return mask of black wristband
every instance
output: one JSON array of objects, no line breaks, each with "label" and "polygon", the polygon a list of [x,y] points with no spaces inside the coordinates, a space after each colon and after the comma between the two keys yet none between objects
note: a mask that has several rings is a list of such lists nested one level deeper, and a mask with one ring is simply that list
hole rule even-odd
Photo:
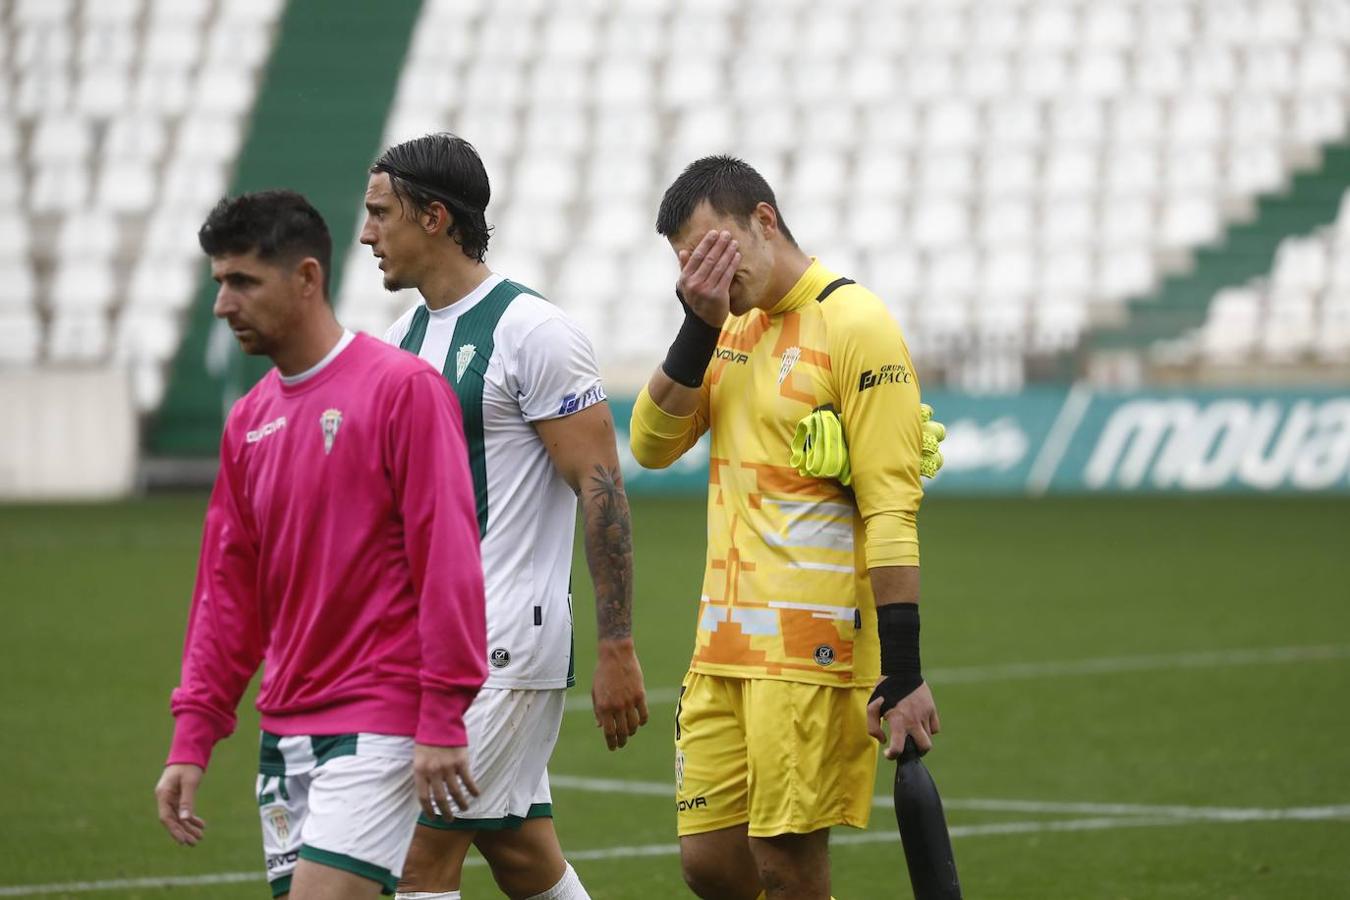
[{"label": "black wristband", "polygon": [[685,317],[680,329],[662,365],[662,370],[674,381],[689,388],[697,388],[701,386],[709,363],[713,356],[721,329],[710,325],[691,310],[677,289],[676,296],[684,310]]},{"label": "black wristband", "polygon": [[920,649],[920,626],[918,605],[913,603],[894,603],[877,607],[878,634],[880,645],[882,679],[872,694],[872,699],[882,698],[881,712],[882,716],[898,702],[922,684]]}]

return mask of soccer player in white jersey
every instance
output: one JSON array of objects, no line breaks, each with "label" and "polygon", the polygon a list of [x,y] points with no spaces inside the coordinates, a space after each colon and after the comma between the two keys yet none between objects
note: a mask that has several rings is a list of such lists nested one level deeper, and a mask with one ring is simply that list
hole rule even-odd
[{"label": "soccer player in white jersey", "polygon": [[475,149],[461,138],[441,132],[386,149],[370,171],[361,241],[373,248],[389,290],[416,288],[424,299],[391,326],[384,339],[418,355],[442,372],[460,400],[477,503],[488,610],[488,680],[466,717],[473,756],[470,767],[482,794],[451,818],[421,817],[400,884],[399,898],[458,898],[462,865],[471,843],[486,857],[498,886],[512,899],[578,900],[589,896],[563,855],[554,829],[546,765],[560,730],[565,690],[573,683],[570,572],[577,499],[581,502],[587,560],[596,595],[598,658],[592,689],[594,714],[611,750],[622,747],[648,718],[641,671],[633,646],[631,619],[632,559],[630,515],[620,472],[613,425],[591,343],[571,318],[532,290],[491,271],[484,261],[490,234],[484,217],[490,194],[488,175]]}]

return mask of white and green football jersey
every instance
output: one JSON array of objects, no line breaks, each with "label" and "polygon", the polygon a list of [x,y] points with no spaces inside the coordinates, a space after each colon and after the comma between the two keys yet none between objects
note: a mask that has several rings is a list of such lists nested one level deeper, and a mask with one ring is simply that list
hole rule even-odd
[{"label": "white and green football jersey", "polygon": [[578,326],[555,306],[527,288],[494,274],[467,296],[446,308],[431,311],[421,302],[392,325],[384,339],[416,354],[441,371],[455,392],[461,405],[478,510],[487,603],[489,687],[538,689],[571,686],[574,681],[570,572],[577,498],[554,465],[531,423],[570,415],[605,399],[593,346]]}]

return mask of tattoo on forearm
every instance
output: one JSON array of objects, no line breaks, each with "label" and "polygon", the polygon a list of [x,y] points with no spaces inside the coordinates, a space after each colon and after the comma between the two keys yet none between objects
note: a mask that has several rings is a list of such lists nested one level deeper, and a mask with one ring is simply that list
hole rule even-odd
[{"label": "tattoo on forearm", "polygon": [[598,636],[602,639],[629,637],[632,632],[632,545],[630,512],[620,473],[617,467],[613,469],[597,464],[582,493],[584,529],[588,565],[595,589]]}]

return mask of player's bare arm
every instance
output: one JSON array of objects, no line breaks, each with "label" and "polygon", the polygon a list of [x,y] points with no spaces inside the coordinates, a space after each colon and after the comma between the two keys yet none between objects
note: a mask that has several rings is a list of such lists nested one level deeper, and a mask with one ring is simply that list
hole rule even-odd
[{"label": "player's bare arm", "polygon": [[598,646],[592,693],[594,715],[610,749],[622,748],[648,718],[643,678],[632,636],[633,565],[631,516],[619,466],[612,417],[607,404],[600,403],[569,416],[537,422],[535,426],[556,468],[580,498],[586,556],[595,594]]},{"label": "player's bare arm", "polygon": [[[906,737],[911,737],[920,753],[929,751],[932,746],[931,736],[940,732],[940,721],[934,700],[926,682],[921,682],[883,715],[879,713],[884,699],[878,695],[868,706],[868,730],[872,737],[886,744],[885,756],[889,759],[897,759],[903,751]],[[878,610],[893,604],[911,604],[917,609],[919,599],[920,569],[916,566],[882,566],[870,569],[871,582]],[[889,737],[883,731],[881,725],[883,717],[886,721]]]},{"label": "player's bare arm", "polygon": [[182,845],[195,846],[204,836],[205,822],[195,814],[195,796],[205,771],[196,765],[186,764],[172,764],[166,766],[155,789],[155,793],[160,821],[173,839]]},{"label": "player's bare arm", "polygon": [[[693,248],[687,247],[677,249],[681,270],[677,285],[678,294],[687,308],[686,320],[671,354],[678,354],[681,344],[697,339],[697,332],[710,333],[715,343],[715,332],[707,329],[720,330],[730,311],[730,285],[741,260],[737,243],[728,231],[707,231]],[[671,374],[672,362],[669,356],[667,362],[657,368],[648,384],[648,391],[653,401],[663,410],[671,415],[686,416],[694,412],[699,402],[699,388],[677,380]]]}]

